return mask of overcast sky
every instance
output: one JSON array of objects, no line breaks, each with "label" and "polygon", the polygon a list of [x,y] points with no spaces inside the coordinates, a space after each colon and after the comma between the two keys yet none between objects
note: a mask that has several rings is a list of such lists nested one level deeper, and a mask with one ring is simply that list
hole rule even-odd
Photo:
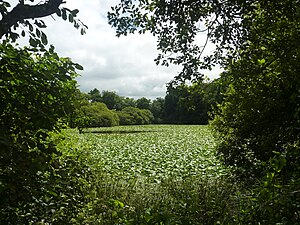
[{"label": "overcast sky", "polygon": [[[49,43],[53,44],[60,56],[69,57],[75,62],[79,63],[84,67],[84,71],[80,71],[81,77],[77,79],[82,91],[87,92],[95,88],[102,90],[116,91],[118,95],[136,98],[144,97],[151,98],[161,97],[165,96],[166,88],[166,84],[181,71],[179,67],[172,66],[168,67],[160,66],[156,66],[154,60],[159,52],[156,49],[156,38],[149,34],[141,35],[137,34],[116,38],[115,31],[107,22],[107,11],[119,0],[68,0],[65,6],[71,9],[79,9],[78,17],[89,27],[85,35],[81,35],[79,30],[76,30],[71,23],[64,21],[56,16],[50,17],[46,19],[47,28],[44,32],[47,34]],[[206,73],[208,77],[215,78],[219,74],[220,70],[213,70]],[[199,39],[204,43],[205,37]],[[212,49],[208,47],[208,52]]]}]

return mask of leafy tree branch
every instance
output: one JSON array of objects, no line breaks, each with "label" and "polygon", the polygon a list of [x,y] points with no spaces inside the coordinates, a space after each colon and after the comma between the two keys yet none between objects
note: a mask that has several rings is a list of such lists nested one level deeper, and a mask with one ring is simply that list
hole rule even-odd
[{"label": "leafy tree branch", "polygon": [[42,29],[47,27],[45,23],[41,18],[42,18],[56,14],[64,20],[67,20],[71,23],[73,23],[74,27],[81,30],[81,34],[85,34],[85,31],[88,27],[80,21],[77,17],[78,9],[72,10],[67,8],[61,7],[67,1],[59,0],[49,0],[42,3],[32,4],[26,4],[26,0],[24,1],[20,1],[10,12],[8,8],[11,8],[11,4],[5,1],[0,2],[0,12],[2,16],[0,23],[0,38],[5,37],[15,42],[20,36],[19,32],[16,32],[17,28],[22,25],[21,35],[26,37],[26,33],[29,34],[30,39],[29,40],[30,45],[34,47],[40,47],[42,48],[49,43],[48,42],[46,34],[40,29]]}]

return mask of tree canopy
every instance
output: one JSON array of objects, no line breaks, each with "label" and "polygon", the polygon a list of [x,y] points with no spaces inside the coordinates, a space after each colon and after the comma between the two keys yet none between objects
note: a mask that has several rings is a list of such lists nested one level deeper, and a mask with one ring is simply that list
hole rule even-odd
[{"label": "tree canopy", "polygon": [[[264,38],[265,42],[272,38],[272,34],[279,32],[284,34],[297,31],[299,16],[296,5],[299,4],[297,0],[280,1],[258,0],[250,0],[242,1],[236,0],[220,1],[210,0],[176,1],[166,0],[148,1],[141,0],[137,1],[122,1],[111,10],[108,14],[109,23],[115,28],[118,36],[136,32],[141,33],[150,32],[158,38],[158,48],[161,52],[156,59],[158,63],[165,65],[172,63],[183,65],[183,70],[175,79],[181,81],[194,78],[203,78],[198,69],[207,68],[211,69],[217,63],[224,67],[241,57],[245,50],[249,48],[250,43],[260,45],[259,38],[262,32],[269,35],[269,38]],[[210,55],[203,56],[203,51],[208,41],[217,45],[215,51]],[[206,33],[207,39],[204,43],[197,43],[196,38],[199,33]],[[280,40],[284,40],[284,35],[276,42],[280,46]],[[282,26],[275,21],[281,21]]]}]

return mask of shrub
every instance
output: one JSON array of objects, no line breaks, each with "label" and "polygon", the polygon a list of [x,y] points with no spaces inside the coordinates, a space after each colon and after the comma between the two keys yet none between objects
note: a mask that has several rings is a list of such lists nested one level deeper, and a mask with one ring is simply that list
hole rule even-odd
[{"label": "shrub", "polygon": [[153,115],[150,110],[145,109],[141,109],[133,107],[126,107],[117,113],[120,119],[120,125],[137,125],[150,124],[152,123],[154,119]]},{"label": "shrub", "polygon": [[109,127],[119,125],[119,118],[115,112],[111,110],[109,110],[105,104],[100,102],[94,102],[87,105],[82,106],[80,110],[81,112],[78,116],[85,118],[83,122],[85,124],[78,124],[79,126],[88,127]]},{"label": "shrub", "polygon": [[[65,223],[68,217],[57,220],[54,214],[63,207],[65,215],[79,206],[74,200],[72,205],[67,203],[71,198],[66,190],[74,184],[71,176],[75,175],[71,171],[73,160],[60,160],[60,153],[53,142],[49,138],[49,131],[60,130],[62,122],[66,121],[74,109],[74,95],[77,83],[74,79],[77,75],[75,69],[81,67],[66,58],[61,58],[55,53],[53,47],[48,51],[36,52],[14,47],[5,42],[0,45],[0,162],[0,224],[27,224],[45,220],[53,224],[60,222]],[[73,190],[78,194],[80,190],[76,186]],[[51,204],[60,205],[56,208]],[[74,194],[74,199],[78,199]]]}]

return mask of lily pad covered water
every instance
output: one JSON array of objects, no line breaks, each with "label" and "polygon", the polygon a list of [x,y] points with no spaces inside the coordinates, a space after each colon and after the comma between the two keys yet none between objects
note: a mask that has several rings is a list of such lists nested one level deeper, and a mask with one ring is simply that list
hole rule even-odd
[{"label": "lily pad covered water", "polygon": [[79,173],[78,179],[83,178],[84,188],[83,190],[86,200],[80,214],[73,220],[74,224],[120,224],[124,225],[143,224],[159,224],[163,225],[170,224],[217,224],[221,221],[231,221],[235,219],[233,215],[237,204],[236,199],[232,197],[236,191],[229,168],[224,167],[215,152],[216,142],[207,126],[173,125],[147,125],[145,126],[133,126],[87,129],[81,134],[73,130],[65,130],[62,136],[63,140],[58,147],[66,155],[72,155],[85,165],[92,176],[85,179],[85,173]]},{"label": "lily pad covered water", "polygon": [[157,182],[170,178],[181,179],[189,176],[200,175],[216,177],[226,174],[226,170],[216,157],[215,148],[215,141],[207,126],[165,125],[149,125],[147,126],[135,126],[104,128],[99,128],[91,130],[87,130],[81,137],[80,148],[84,148],[90,152],[99,171],[108,173],[113,176],[128,179],[136,177],[145,177]]}]

